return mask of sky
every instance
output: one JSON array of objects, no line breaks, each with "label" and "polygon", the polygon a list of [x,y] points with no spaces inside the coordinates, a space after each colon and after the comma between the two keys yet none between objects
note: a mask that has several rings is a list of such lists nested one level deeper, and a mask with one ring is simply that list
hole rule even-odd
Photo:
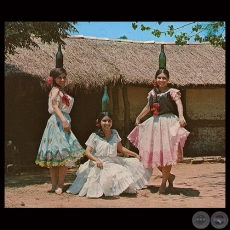
[{"label": "sky", "polygon": [[[152,36],[151,32],[154,29],[158,29],[161,31],[165,31],[168,29],[168,25],[172,25],[176,28],[184,25],[190,22],[178,22],[172,21],[168,22],[164,22],[160,25],[155,21],[150,22],[146,21],[142,22],[138,22],[138,27],[135,31],[132,26],[132,21],[109,22],[103,21],[96,22],[96,21],[89,22],[85,21],[79,21],[75,26],[79,33],[71,34],[72,35],[80,35],[101,38],[118,39],[123,36],[126,36],[128,40],[139,41],[144,41],[167,42],[175,42],[174,36],[170,37],[169,35],[167,36],[161,35],[160,38]],[[191,28],[194,24],[183,28],[178,32],[184,32],[191,33]],[[142,31],[140,28],[141,23],[142,24],[151,28],[151,30],[146,31]],[[194,42],[194,40],[190,38],[189,42]]]}]

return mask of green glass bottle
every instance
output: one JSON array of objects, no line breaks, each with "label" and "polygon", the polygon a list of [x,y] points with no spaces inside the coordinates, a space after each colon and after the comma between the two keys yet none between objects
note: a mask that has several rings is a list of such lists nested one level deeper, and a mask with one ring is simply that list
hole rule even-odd
[{"label": "green glass bottle", "polygon": [[161,44],[161,51],[159,55],[159,69],[166,69],[166,56],[164,52],[164,46],[165,45]]},{"label": "green glass bottle", "polygon": [[58,48],[58,52],[56,54],[56,68],[60,68],[63,67],[63,55],[61,49],[61,45],[59,44]]},{"label": "green glass bottle", "polygon": [[102,112],[109,112],[110,110],[109,101],[109,97],[107,91],[107,86],[104,86],[104,93],[102,99]]}]

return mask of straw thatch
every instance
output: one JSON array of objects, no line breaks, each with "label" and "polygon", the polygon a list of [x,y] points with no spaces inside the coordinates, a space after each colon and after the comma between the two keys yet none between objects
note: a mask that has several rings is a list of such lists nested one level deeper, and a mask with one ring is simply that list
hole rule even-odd
[{"label": "straw thatch", "polygon": [[[62,48],[64,59],[64,67],[68,73],[68,88],[72,89],[76,88],[81,88],[86,90],[100,88],[104,85],[110,83],[114,84],[119,81],[123,84],[130,84],[151,85],[155,73],[158,68],[158,59],[160,51],[160,43],[148,42],[136,42],[128,40],[114,40],[94,38],[79,36],[71,36],[65,40],[66,46]],[[219,47],[215,47],[207,43],[190,43],[183,46],[175,45],[175,43],[165,43],[164,49],[167,59],[167,68],[170,73],[170,84],[181,87],[208,85],[225,85],[225,50]],[[55,62],[58,45],[54,44],[48,45],[37,41],[41,49],[35,48],[33,50],[23,49],[17,49],[17,54],[11,55],[5,59],[5,77],[14,76],[24,73],[35,79],[39,78],[41,84],[46,87],[45,81],[51,69],[55,67]]]}]

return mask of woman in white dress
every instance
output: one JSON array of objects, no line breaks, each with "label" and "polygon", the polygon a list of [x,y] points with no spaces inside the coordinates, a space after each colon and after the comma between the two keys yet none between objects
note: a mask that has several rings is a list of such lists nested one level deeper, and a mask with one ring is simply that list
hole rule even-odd
[{"label": "woman in white dress", "polygon": [[[96,198],[103,196],[117,196],[124,192],[125,193],[136,193],[136,189],[141,189],[146,186],[152,174],[152,169],[146,169],[141,162],[140,156],[134,152],[122,146],[120,137],[118,133],[115,129],[111,129],[112,125],[112,116],[107,112],[101,112],[96,122],[98,127],[95,132],[91,134],[86,142],[86,156],[90,159],[80,166],[76,174],[76,178],[71,186],[67,189],[66,193],[76,194],[87,197]],[[125,155],[131,156],[130,158],[117,156],[118,152]]]}]

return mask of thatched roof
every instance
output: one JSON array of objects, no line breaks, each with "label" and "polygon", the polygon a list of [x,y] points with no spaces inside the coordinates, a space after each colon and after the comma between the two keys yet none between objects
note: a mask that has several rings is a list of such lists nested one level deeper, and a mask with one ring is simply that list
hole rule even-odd
[{"label": "thatched roof", "polygon": [[[158,60],[161,43],[147,42],[138,42],[127,40],[113,40],[79,36],[72,36],[65,39],[66,45],[62,50],[64,58],[64,67],[68,73],[68,87],[72,88],[75,87],[87,89],[94,89],[110,83],[115,83],[120,80],[123,84],[132,84],[151,85],[155,73],[158,68]],[[179,46],[174,43],[165,43],[164,49],[167,59],[167,68],[170,73],[170,83],[174,85],[183,87],[205,85],[225,85],[225,50],[221,48],[212,46],[208,43],[189,43],[183,46]],[[44,44],[38,41],[40,49],[34,48],[34,50],[22,49],[17,48],[17,54],[11,55],[5,59],[5,77],[10,76],[15,74],[24,73],[45,82],[50,70],[55,67],[55,62],[58,44]]]}]

